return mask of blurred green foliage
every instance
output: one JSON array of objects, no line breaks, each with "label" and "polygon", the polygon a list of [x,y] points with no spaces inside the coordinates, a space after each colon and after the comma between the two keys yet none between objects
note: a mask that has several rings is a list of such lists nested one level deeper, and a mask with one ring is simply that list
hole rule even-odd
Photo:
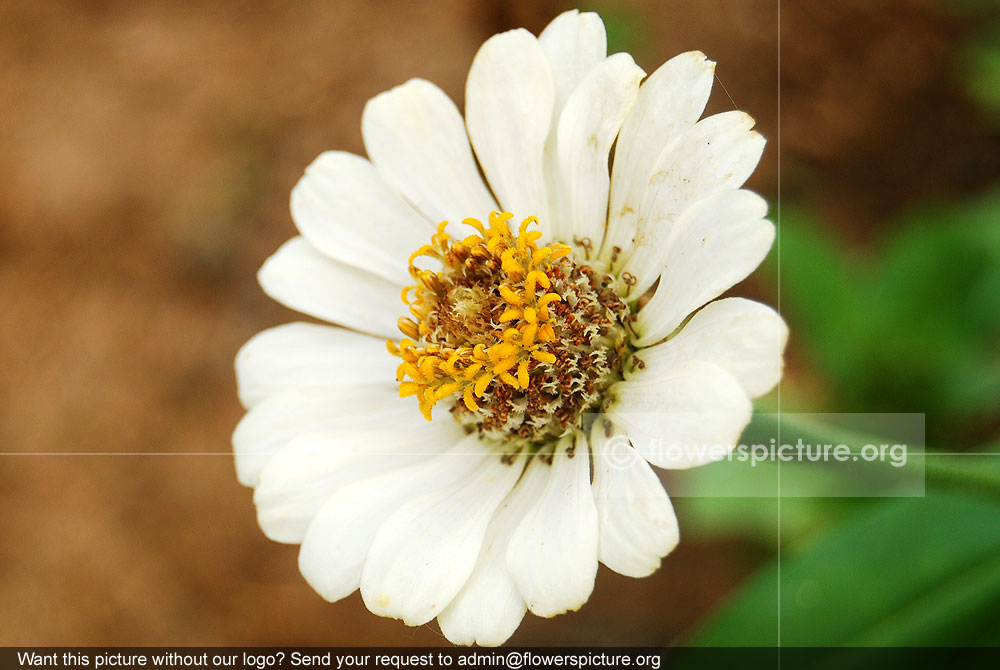
[{"label": "blurred green foliage", "polygon": [[1000,621],[995,617],[1000,591],[1000,500],[936,491],[924,499],[892,499],[865,506],[826,533],[762,569],[693,636],[693,643],[704,645],[753,646],[777,644],[780,624],[780,642],[787,646],[826,646],[969,645],[1000,641]]},{"label": "blurred green foliage", "polygon": [[1000,190],[970,202],[926,206],[902,218],[866,257],[854,254],[813,216],[798,208],[785,207],[781,222],[780,257],[773,253],[765,270],[781,278],[781,310],[788,316],[796,344],[832,387],[828,411],[927,412],[928,443],[950,448],[978,443],[994,430],[1000,392]]},{"label": "blurred green foliage", "polygon": [[582,3],[579,11],[592,11],[600,15],[604,23],[607,37],[607,50],[608,54],[623,52],[628,52],[639,62],[643,61],[649,47],[650,33],[648,24],[640,14],[636,12],[634,8],[612,2],[598,2],[594,3]]},{"label": "blurred green foliage", "polygon": [[1000,123],[1000,19],[986,24],[969,40],[958,61],[961,80],[965,90],[974,103],[978,105],[994,123]]}]

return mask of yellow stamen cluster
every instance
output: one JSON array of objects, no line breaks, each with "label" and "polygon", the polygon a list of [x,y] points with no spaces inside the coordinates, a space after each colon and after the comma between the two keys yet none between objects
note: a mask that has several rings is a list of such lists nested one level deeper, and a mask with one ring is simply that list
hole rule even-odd
[{"label": "yellow stamen cluster", "polygon": [[[396,371],[400,397],[417,395],[422,414],[430,421],[432,409],[437,402],[454,394],[460,394],[466,407],[473,412],[480,410],[479,402],[494,384],[504,384],[515,390],[529,388],[535,365],[555,363],[556,358],[544,345],[556,342],[556,333],[551,322],[550,306],[562,297],[552,291],[549,273],[553,262],[571,253],[570,246],[560,244],[538,247],[541,231],[528,231],[529,226],[539,223],[535,216],[522,220],[516,237],[512,234],[508,223],[514,214],[492,212],[486,228],[478,219],[466,218],[462,222],[479,232],[458,241],[445,232],[447,221],[440,224],[430,244],[422,246],[409,258],[409,272],[417,283],[404,289],[402,297],[414,318],[400,317],[399,328],[406,337],[397,345],[387,342],[389,351],[403,360]],[[434,342],[431,318],[458,278],[475,268],[488,268],[492,277],[498,278],[491,288],[499,291],[498,314],[490,314],[488,328],[478,343]],[[419,257],[429,257],[441,262],[442,269],[437,272],[416,267],[413,262]]]}]

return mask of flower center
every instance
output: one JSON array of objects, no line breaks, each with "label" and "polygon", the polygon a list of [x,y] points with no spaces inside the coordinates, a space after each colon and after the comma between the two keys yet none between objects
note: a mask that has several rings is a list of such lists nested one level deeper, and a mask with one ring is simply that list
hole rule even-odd
[{"label": "flower center", "polygon": [[[433,406],[451,397],[454,419],[486,436],[529,443],[560,435],[581,423],[583,413],[598,404],[605,389],[619,377],[627,346],[623,324],[629,309],[615,291],[613,277],[571,260],[572,248],[563,244],[538,247],[541,232],[527,230],[538,218],[524,218],[515,237],[508,224],[513,214],[492,212],[487,226],[470,217],[462,222],[479,232],[458,241],[445,232],[447,221],[440,224],[430,244],[422,246],[409,258],[409,271],[416,283],[401,294],[413,317],[400,317],[398,326],[405,336],[398,345],[388,341],[389,351],[403,360],[397,370],[400,397],[416,395],[423,415],[430,421]],[[440,270],[420,269],[413,263],[420,257],[432,258],[440,264]]]}]

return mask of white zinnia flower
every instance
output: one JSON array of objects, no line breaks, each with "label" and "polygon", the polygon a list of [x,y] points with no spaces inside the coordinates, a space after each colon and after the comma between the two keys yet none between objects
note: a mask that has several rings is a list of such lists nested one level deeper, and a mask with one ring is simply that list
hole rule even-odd
[{"label": "white zinnia flower", "polygon": [[260,526],[273,541],[301,544],[299,568],[318,594],[333,602],[360,588],[369,610],[416,626],[437,618],[445,635],[455,643],[499,645],[514,632],[527,610],[545,617],[580,608],[592,592],[598,561],[627,576],[648,576],[679,541],[671,503],[650,466],[685,469],[722,456],[706,446],[732,446],[751,417],[751,400],[779,381],[787,327],[771,308],[738,297],[710,302],[758,267],[774,240],[763,199],[740,188],[759,161],[764,144],[746,113],[727,112],[699,120],[713,83],[713,63],[696,51],[676,56],[647,78],[627,53],[607,56],[604,26],[596,14],[571,12],[560,15],[537,38],[523,29],[495,35],[480,48],[467,78],[465,121],[451,100],[432,83],[415,79],[368,101],[361,123],[368,159],[341,152],[324,152],[292,191],[291,212],[300,233],[263,264],[258,279],[268,295],[294,309],[344,328],[297,322],[262,332],[244,345],[236,360],[240,399],[248,411],[233,436],[239,480],[254,490]]}]

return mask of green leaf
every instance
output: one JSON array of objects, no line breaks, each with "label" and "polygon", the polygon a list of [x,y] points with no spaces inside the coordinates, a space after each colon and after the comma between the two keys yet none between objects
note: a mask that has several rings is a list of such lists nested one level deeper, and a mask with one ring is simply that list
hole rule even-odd
[{"label": "green leaf", "polygon": [[784,556],[779,563],[774,562],[760,571],[696,633],[692,641],[698,645],[745,646],[776,645],[779,637],[784,646],[924,645],[996,644],[995,609],[1000,597],[1000,504],[996,500],[936,492],[923,499],[883,499]]},{"label": "green leaf", "polygon": [[928,453],[925,457],[925,469],[928,486],[944,490],[958,490],[992,496],[1000,499],[1000,445],[986,446],[976,453]]},{"label": "green leaf", "polygon": [[791,498],[782,500],[780,515],[778,498],[766,497],[691,497],[673,499],[685,541],[740,537],[759,544],[761,548],[775,550],[780,537],[787,541],[800,539],[820,530],[860,503],[856,500],[840,498]]}]

